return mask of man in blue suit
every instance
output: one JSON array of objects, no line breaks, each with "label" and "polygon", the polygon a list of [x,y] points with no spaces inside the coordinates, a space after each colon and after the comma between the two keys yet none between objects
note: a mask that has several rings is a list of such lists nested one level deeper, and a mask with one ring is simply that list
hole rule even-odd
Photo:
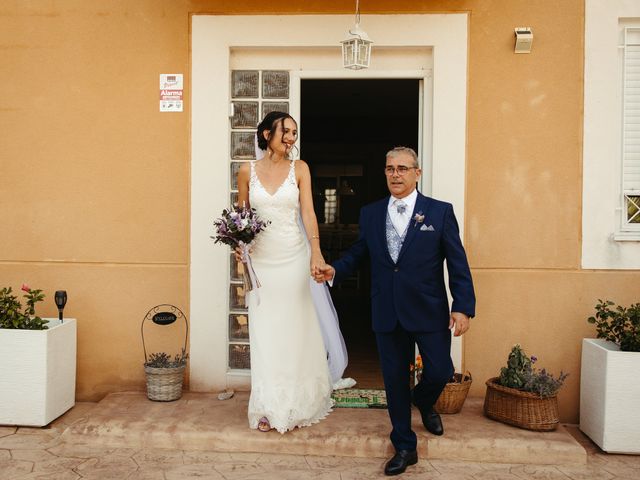
[{"label": "man in blue suit", "polygon": [[[402,474],[408,466],[417,463],[417,438],[411,427],[411,402],[418,407],[425,427],[431,434],[442,435],[444,430],[439,415],[433,411],[433,406],[454,372],[450,354],[451,328],[457,337],[468,330],[471,317],[475,316],[475,295],[469,266],[459,234],[459,229],[451,204],[424,196],[415,189],[421,173],[415,152],[411,148],[397,147],[387,153],[385,171],[390,196],[361,208],[359,224],[359,238],[340,259],[315,273],[316,281],[339,282],[353,273],[368,256],[371,263],[372,326],[376,335],[392,428],[390,437],[397,453],[385,465],[385,475]],[[414,359],[416,343],[424,363],[422,381],[411,391],[409,365]],[[450,314],[443,267],[445,259],[449,277],[449,287],[453,300]]]}]

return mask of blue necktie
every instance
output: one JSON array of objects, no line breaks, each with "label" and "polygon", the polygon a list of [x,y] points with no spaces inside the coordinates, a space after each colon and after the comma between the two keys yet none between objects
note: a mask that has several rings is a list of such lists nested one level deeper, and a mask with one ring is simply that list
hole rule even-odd
[{"label": "blue necktie", "polygon": [[397,211],[400,214],[404,214],[405,210],[406,212],[407,205],[401,200],[397,200],[395,203]]}]

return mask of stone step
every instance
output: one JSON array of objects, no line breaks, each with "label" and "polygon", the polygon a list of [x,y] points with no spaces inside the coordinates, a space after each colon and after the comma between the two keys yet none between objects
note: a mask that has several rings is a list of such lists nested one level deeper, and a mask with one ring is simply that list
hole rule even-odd
[{"label": "stone step", "polygon": [[[97,404],[87,416],[67,428],[61,436],[64,441],[72,444],[108,447],[177,449],[190,450],[213,450],[223,452],[255,452],[308,455],[387,458],[394,452],[389,440],[390,425],[386,409],[337,408],[326,419],[315,425],[282,434],[273,431],[264,433],[249,429],[246,415],[249,393],[239,392],[230,400],[220,401],[215,394],[186,392],[181,399],[173,402],[151,402],[143,392],[111,393]],[[585,464],[587,456],[586,451],[561,425],[554,432],[534,432],[513,427],[487,419],[482,412],[483,398],[468,398],[461,413],[454,415],[442,415],[446,434],[439,438],[426,432],[420,421],[419,413],[414,409],[413,427],[418,435],[419,456],[423,458],[498,463],[551,464]]]}]

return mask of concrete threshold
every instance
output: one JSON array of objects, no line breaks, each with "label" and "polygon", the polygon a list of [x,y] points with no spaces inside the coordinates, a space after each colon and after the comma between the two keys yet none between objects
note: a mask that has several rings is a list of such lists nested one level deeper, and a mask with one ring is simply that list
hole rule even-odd
[{"label": "concrete threshold", "polygon": [[[224,452],[254,452],[305,455],[386,458],[394,452],[389,440],[390,424],[386,410],[372,409],[335,409],[326,419],[315,425],[280,434],[275,431],[264,433],[249,429],[246,415],[249,392],[237,392],[231,400],[219,401],[216,394],[186,392],[181,399],[173,402],[153,402],[148,400],[144,392],[111,393],[101,401],[82,419],[67,428],[62,435],[64,442],[79,445],[126,448],[148,448],[215,451]],[[423,428],[417,409],[413,411],[413,427],[418,436],[418,449],[421,458],[496,463],[549,464],[586,464],[587,452],[562,425],[554,432],[533,432],[506,425],[486,418],[482,413],[483,398],[468,398],[461,413],[453,415],[442,415],[446,433],[441,437],[432,436]]]}]

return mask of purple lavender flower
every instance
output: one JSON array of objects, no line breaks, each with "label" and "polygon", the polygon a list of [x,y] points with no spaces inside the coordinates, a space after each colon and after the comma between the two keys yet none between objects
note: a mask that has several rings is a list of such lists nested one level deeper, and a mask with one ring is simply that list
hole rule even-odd
[{"label": "purple lavender flower", "polygon": [[216,243],[222,243],[230,246],[234,248],[240,244],[240,242],[247,244],[252,242],[257,234],[265,229],[269,222],[265,222],[259,218],[254,209],[247,208],[243,205],[242,207],[238,206],[223,210],[222,216],[213,222],[218,234],[212,237]]}]

